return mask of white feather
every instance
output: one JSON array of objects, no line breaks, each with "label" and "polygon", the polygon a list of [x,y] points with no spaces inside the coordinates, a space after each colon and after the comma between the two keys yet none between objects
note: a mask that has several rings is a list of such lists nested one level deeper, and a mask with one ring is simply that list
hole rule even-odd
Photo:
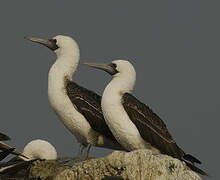
[{"label": "white feather", "polygon": [[53,145],[48,142],[44,140],[37,139],[30,142],[24,147],[23,154],[24,155],[30,159],[27,159],[23,157],[19,156],[24,160],[30,160],[40,158],[38,159],[53,160],[57,159],[57,154],[56,150]]}]

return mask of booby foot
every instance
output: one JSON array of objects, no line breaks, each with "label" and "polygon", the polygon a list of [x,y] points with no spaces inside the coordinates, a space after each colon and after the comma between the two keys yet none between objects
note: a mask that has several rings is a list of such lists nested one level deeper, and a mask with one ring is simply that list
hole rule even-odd
[{"label": "booby foot", "polygon": [[91,148],[91,144],[85,145],[87,146],[80,144],[79,151],[77,156],[76,159],[78,159],[78,162],[84,161],[88,159],[89,152]]}]

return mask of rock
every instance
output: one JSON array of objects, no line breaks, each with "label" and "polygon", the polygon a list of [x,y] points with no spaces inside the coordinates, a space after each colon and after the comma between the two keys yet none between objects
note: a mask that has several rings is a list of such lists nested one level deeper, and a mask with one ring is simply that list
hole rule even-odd
[{"label": "rock", "polygon": [[107,176],[116,176],[117,178],[121,177],[128,180],[201,180],[201,178],[187,167],[184,162],[179,161],[179,160],[166,155],[159,154],[154,156],[150,150],[137,150],[130,152],[125,152],[115,151],[104,157],[103,158],[91,159],[75,164],[71,167],[63,166],[48,165],[49,162],[40,162],[44,164],[38,164],[31,168],[30,177],[36,178],[40,175],[41,179],[43,180],[48,177],[55,180],[73,180],[77,179],[88,180],[100,180]]}]

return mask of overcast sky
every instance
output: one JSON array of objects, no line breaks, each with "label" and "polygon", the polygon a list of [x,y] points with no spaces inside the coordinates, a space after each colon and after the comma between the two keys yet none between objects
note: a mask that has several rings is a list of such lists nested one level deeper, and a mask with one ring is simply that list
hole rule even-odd
[{"label": "overcast sky", "polygon": [[[215,180],[220,179],[219,170],[219,128],[220,86],[219,82],[220,72],[220,22],[219,1],[195,0],[186,0],[182,1],[172,0],[164,0],[136,1],[103,1],[99,0],[64,1],[56,0],[38,1],[22,0],[16,1],[8,0],[0,2],[0,45],[1,49],[0,74],[1,89],[0,98],[0,104],[1,122],[0,131],[8,134],[13,140],[9,143],[22,151],[25,144],[34,139],[40,138],[50,141],[57,149],[59,156],[75,156],[78,150],[78,145],[74,137],[63,125],[51,108],[47,96],[47,78],[48,72],[55,59],[55,54],[44,47],[24,40],[23,36],[30,35],[45,38],[51,38],[56,35],[62,34],[70,36],[78,42],[81,52],[81,58],[78,70],[73,78],[77,83],[100,94],[110,80],[110,76],[100,71],[96,71],[83,65],[82,62],[109,62],[114,59],[129,59],[135,67],[137,72],[137,80],[134,93],[137,98],[151,107],[165,122],[176,141],[184,150],[200,159],[203,163],[202,168],[211,174],[213,178],[208,178]],[[108,149],[92,148],[91,156],[102,156],[108,153]]]}]

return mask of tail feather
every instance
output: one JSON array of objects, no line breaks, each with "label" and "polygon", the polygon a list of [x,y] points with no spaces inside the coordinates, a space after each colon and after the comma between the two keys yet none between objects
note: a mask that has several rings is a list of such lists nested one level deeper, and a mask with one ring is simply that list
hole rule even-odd
[{"label": "tail feather", "polygon": [[36,160],[30,160],[32,161],[27,161],[13,162],[3,163],[5,164],[1,165],[0,170],[0,175],[9,175],[17,172],[23,169],[25,169]]},{"label": "tail feather", "polygon": [[10,154],[15,150],[15,148],[11,148],[11,149],[4,150],[1,152],[0,153],[0,162],[2,160]]},{"label": "tail feather", "polygon": [[[12,149],[12,147],[0,141],[0,150],[3,150]],[[13,149],[15,150],[11,152],[11,154],[18,155],[24,157],[28,159],[28,158],[18,151],[19,150]]]},{"label": "tail feather", "polygon": [[201,164],[201,161],[196,158],[193,156],[189,154],[185,154],[183,157],[184,159],[191,162],[192,163],[196,163]]},{"label": "tail feather", "polygon": [[192,164],[186,161],[184,161],[189,168],[193,171],[202,175],[210,177],[211,176],[199,168]]},{"label": "tail feather", "polygon": [[0,133],[0,141],[4,141],[11,140],[9,139],[11,138],[6,135],[2,133]]}]

